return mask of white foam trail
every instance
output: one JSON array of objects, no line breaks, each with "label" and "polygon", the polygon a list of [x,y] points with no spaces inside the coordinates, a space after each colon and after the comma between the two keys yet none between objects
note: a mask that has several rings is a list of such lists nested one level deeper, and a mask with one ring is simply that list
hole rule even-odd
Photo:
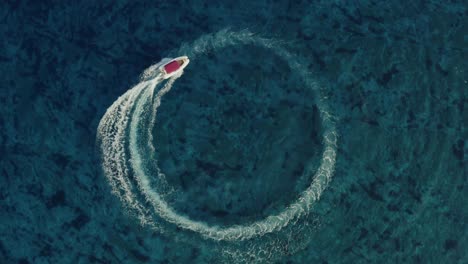
[{"label": "white foam trail", "polygon": [[[324,129],[323,138],[324,149],[321,163],[308,188],[300,194],[298,199],[276,215],[271,215],[263,219],[244,225],[238,225],[225,227],[215,226],[210,226],[200,221],[195,221],[184,215],[180,214],[170,207],[159,192],[152,185],[151,173],[145,165],[147,159],[155,156],[146,154],[146,147],[153,153],[157,150],[153,143],[152,129],[155,124],[157,109],[160,105],[162,97],[171,89],[175,81],[179,76],[169,79],[164,87],[155,94],[155,89],[162,80],[157,74],[157,66],[152,66],[146,70],[142,77],[142,82],[137,85],[122,96],[110,107],[102,119],[98,128],[98,136],[102,153],[104,171],[112,187],[114,193],[120,197],[127,206],[137,211],[141,219],[148,220],[145,216],[147,210],[137,198],[134,192],[140,192],[153,207],[155,212],[160,218],[181,228],[198,233],[204,237],[216,240],[233,241],[246,240],[280,230],[286,226],[295,222],[300,218],[309,213],[313,204],[318,200],[331,179],[336,159],[337,135],[333,117],[328,109],[321,89],[297,59],[278,45],[277,41],[255,36],[248,31],[234,32],[224,30],[216,34],[203,36],[191,46],[186,45],[181,48],[178,54],[186,54],[192,59],[207,52],[234,45],[249,44],[260,46],[269,49],[285,60],[289,65],[294,73],[298,73],[304,81],[307,87],[314,90],[318,99],[316,103],[320,112]],[[127,167],[126,161],[129,160],[136,184],[135,186],[129,179],[132,175]],[[164,176],[157,167],[159,182],[164,183]],[[149,119],[149,126],[144,121]],[[127,158],[127,150],[131,156]]]},{"label": "white foam trail", "polygon": [[146,82],[140,83],[120,97],[107,110],[104,116],[101,120],[98,126],[97,137],[102,155],[102,165],[104,172],[110,183],[113,193],[120,197],[124,205],[141,212],[141,207],[138,203],[132,190],[132,186],[127,176],[129,172],[126,166],[125,144],[126,140],[126,131],[128,124],[130,113],[141,90],[145,88],[147,84]]}]

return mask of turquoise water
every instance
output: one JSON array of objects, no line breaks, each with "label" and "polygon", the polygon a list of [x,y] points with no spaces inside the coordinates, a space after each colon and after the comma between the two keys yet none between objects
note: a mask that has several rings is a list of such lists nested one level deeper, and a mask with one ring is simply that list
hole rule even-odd
[{"label": "turquoise water", "polygon": [[[255,2],[119,3],[48,4],[19,2],[1,4],[2,36],[0,59],[2,86],[0,93],[0,172],[0,263],[467,263],[467,146],[466,142],[467,38],[467,6],[462,1],[409,3],[398,1],[348,3],[344,1]],[[180,77],[162,81],[151,67],[165,57],[187,54],[192,60]]]}]

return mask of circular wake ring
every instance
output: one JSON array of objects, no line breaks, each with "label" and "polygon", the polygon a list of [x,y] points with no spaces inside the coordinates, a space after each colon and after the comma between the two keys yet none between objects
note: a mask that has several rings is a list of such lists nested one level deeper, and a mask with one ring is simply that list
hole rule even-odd
[{"label": "circular wake ring", "polygon": [[[186,216],[178,213],[166,203],[162,195],[153,188],[146,168],[143,164],[145,154],[140,153],[141,131],[148,133],[148,138],[152,139],[151,131],[162,96],[170,91],[174,82],[179,76],[171,78],[160,91],[154,94],[155,88],[163,80],[156,70],[158,65],[149,67],[145,72],[141,82],[122,96],[107,110],[98,127],[98,136],[102,153],[104,171],[114,191],[129,208],[136,210],[143,222],[151,224],[151,220],[145,217],[147,209],[138,201],[134,192],[139,191],[152,206],[155,212],[160,218],[181,228],[198,233],[204,237],[216,240],[232,241],[249,239],[280,230],[308,213],[313,205],[319,198],[331,179],[334,169],[336,159],[337,137],[334,120],[328,109],[323,92],[299,61],[284,49],[278,46],[276,41],[255,36],[247,31],[235,32],[224,30],[212,35],[207,35],[200,38],[191,45],[182,46],[178,52],[189,56],[192,60],[198,56],[208,52],[234,45],[251,44],[271,50],[287,62],[292,71],[300,75],[307,87],[314,91],[317,99],[316,103],[320,113],[324,130],[323,135],[323,144],[324,148],[320,165],[315,174],[311,183],[306,190],[302,192],[296,200],[279,213],[248,224],[224,227],[216,226],[210,226],[203,222],[193,220]],[[150,111],[152,116],[149,129],[141,129],[141,118]],[[133,172],[136,184],[132,184],[129,178],[129,170],[126,166],[127,159]],[[148,143],[151,150],[155,150],[151,139]],[[131,159],[127,158],[127,135],[128,137],[128,151]],[[129,126],[129,133],[124,133]],[[162,175],[159,171],[156,164],[158,175]],[[311,173],[310,169],[306,168],[307,172]]]}]

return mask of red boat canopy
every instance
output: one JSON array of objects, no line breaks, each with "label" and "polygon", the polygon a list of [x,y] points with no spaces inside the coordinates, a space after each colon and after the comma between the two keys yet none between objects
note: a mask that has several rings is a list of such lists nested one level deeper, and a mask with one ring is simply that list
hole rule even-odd
[{"label": "red boat canopy", "polygon": [[180,67],[179,63],[177,61],[173,61],[164,66],[164,68],[167,74],[171,73],[178,70]]}]

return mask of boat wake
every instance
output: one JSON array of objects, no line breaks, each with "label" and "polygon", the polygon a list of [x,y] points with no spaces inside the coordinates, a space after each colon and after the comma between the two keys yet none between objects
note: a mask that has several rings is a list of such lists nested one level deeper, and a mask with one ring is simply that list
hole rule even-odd
[{"label": "boat wake", "polygon": [[[165,198],[171,192],[171,188],[166,181],[164,173],[160,171],[155,156],[159,146],[154,145],[152,130],[156,123],[157,111],[163,96],[171,90],[175,82],[181,75],[175,75],[166,81],[158,70],[161,63],[155,64],[143,72],[139,83],[116,100],[108,109],[98,125],[97,140],[102,159],[102,167],[115,195],[120,198],[125,208],[139,219],[142,224],[160,232],[169,234],[197,243],[212,243],[224,258],[253,262],[270,261],[302,248],[310,237],[305,230],[314,229],[309,216],[314,203],[318,201],[331,179],[334,171],[337,147],[337,133],[335,127],[335,119],[328,108],[324,88],[318,85],[299,59],[280,46],[278,41],[257,36],[247,31],[235,32],[224,30],[215,34],[203,36],[191,44],[184,44],[176,53],[187,55],[192,61],[208,52],[213,52],[226,47],[240,45],[254,45],[268,50],[278,55],[287,63],[293,72],[299,74],[308,88],[313,90],[316,95],[315,103],[319,110],[322,121],[323,131],[322,139],[323,147],[319,168],[313,172],[311,167],[304,170],[311,176],[312,181],[302,193],[283,210],[274,215],[247,224],[230,226],[214,226],[201,221],[194,220],[172,208]],[[297,239],[302,235],[303,239]]]}]

